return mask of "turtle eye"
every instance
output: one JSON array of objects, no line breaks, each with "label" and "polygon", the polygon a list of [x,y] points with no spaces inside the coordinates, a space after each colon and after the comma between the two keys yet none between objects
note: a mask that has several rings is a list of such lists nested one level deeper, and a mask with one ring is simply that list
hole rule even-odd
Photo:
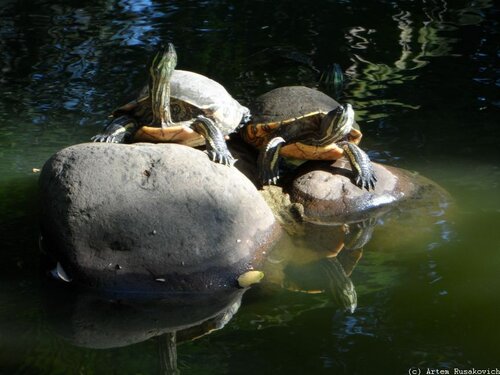
[{"label": "turtle eye", "polygon": [[336,114],[336,118],[337,116],[340,120],[341,119],[345,117],[347,112],[345,108],[341,105],[337,108]]},{"label": "turtle eye", "polygon": [[354,116],[354,112],[351,104],[348,103],[344,105],[346,106],[342,106],[342,116],[345,117],[352,117]]}]

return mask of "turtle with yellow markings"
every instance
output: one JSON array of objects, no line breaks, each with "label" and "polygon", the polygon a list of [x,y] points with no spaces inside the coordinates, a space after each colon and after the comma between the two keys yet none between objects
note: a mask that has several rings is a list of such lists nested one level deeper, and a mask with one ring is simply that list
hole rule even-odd
[{"label": "turtle with yellow markings", "polygon": [[102,133],[98,134],[91,139],[96,142],[120,143],[139,142],[169,142],[178,143],[194,147],[206,144],[206,152],[213,161],[230,166],[235,160],[227,148],[225,137],[241,124],[249,120],[249,110],[234,99],[221,84],[204,76],[190,71],[176,70],[177,55],[173,45],[169,44],[166,48],[161,48],[152,61],[149,67],[149,83],[142,90],[137,98],[113,111],[111,120]]},{"label": "turtle with yellow markings", "polygon": [[257,98],[252,107],[252,121],[242,126],[240,132],[244,140],[260,150],[258,162],[261,183],[265,185],[276,184],[279,177],[279,164],[281,157],[302,160],[335,160],[345,156],[349,161],[354,175],[354,181],[356,185],[367,190],[373,189],[376,182],[376,177],[369,157],[358,145],[363,135],[354,120],[354,110],[350,104],[341,105],[326,95],[316,90],[300,86],[277,88]]}]

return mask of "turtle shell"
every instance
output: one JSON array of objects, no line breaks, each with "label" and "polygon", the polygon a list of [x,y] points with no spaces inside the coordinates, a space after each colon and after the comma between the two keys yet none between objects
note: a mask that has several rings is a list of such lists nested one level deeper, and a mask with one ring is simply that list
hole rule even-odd
[{"label": "turtle shell", "polygon": [[[317,113],[325,114],[341,105],[335,100],[329,96],[317,90],[302,86],[287,86],[274,89],[256,98],[250,106],[253,124],[263,124],[267,123],[285,121],[304,116],[313,119]],[[353,127],[359,131],[359,125],[355,122]]]},{"label": "turtle shell", "polygon": [[252,103],[250,107],[252,114],[252,123],[266,123],[284,121],[316,112],[322,112],[326,113],[339,106],[339,103],[327,95],[319,91],[303,86],[289,86],[285,87],[280,87],[270,91],[260,96]]},{"label": "turtle shell", "polygon": [[200,109],[209,117],[214,118],[224,133],[229,133],[235,129],[241,122],[243,117],[248,116],[250,112],[249,109],[243,106],[231,96],[223,86],[217,82],[207,77],[193,72],[180,70],[175,70],[171,79],[171,97]]},{"label": "turtle shell", "polygon": [[[250,111],[231,96],[223,86],[217,82],[200,74],[188,71],[179,70],[175,70],[172,75],[170,82],[170,94],[171,98],[170,103],[173,121],[187,121],[192,119],[201,114],[214,119],[221,130],[224,134],[228,134],[234,131],[237,126],[241,123],[243,118],[249,116]],[[112,113],[115,117],[124,112],[136,111],[136,116],[140,117],[145,124],[151,122],[151,111],[150,106],[145,102],[149,95],[149,89],[147,84],[141,91],[137,99],[118,108]],[[141,104],[138,108],[137,104]]]},{"label": "turtle shell", "polygon": [[[255,147],[260,148],[265,145],[269,138],[277,128],[284,126],[289,126],[288,133],[292,139],[299,141],[306,138],[316,132],[324,116],[333,109],[337,108],[341,105],[332,98],[322,92],[302,86],[289,86],[274,89],[258,97],[250,106],[252,113],[252,121],[243,128],[240,133],[245,141]],[[359,130],[359,128],[356,123],[354,127]]]}]

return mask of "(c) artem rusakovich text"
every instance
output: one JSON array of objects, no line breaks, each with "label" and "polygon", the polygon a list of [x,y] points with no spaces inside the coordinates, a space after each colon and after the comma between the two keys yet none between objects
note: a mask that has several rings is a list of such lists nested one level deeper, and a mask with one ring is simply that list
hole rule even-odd
[{"label": "(c) artem rusakovich text", "polygon": [[437,369],[427,368],[426,375],[452,375],[450,374],[459,375],[500,375],[500,369],[498,368],[479,369],[473,368],[464,369],[460,368],[444,369]]}]

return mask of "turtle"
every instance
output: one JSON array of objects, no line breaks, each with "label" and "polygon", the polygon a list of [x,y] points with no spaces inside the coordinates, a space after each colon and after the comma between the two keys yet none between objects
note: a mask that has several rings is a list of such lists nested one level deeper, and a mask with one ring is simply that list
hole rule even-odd
[{"label": "turtle", "polygon": [[250,107],[252,118],[250,122],[241,125],[238,130],[244,141],[259,149],[258,165],[260,182],[264,185],[276,184],[279,177],[279,162],[282,157],[298,160],[336,160],[343,156],[347,157],[352,167],[355,185],[366,190],[374,189],[377,180],[369,157],[358,145],[363,135],[354,119],[354,111],[351,104],[341,105],[331,98],[319,91],[302,86],[289,86],[275,89],[262,95],[255,100]]},{"label": "turtle", "polygon": [[213,161],[230,166],[236,161],[229,151],[225,142],[225,136],[242,124],[249,120],[249,109],[243,106],[234,99],[221,84],[198,73],[175,69],[177,62],[177,55],[173,44],[169,42],[168,46],[161,47],[154,57],[149,67],[149,83],[141,91],[138,98],[114,110],[110,121],[102,133],[96,135],[91,139],[96,142],[124,143],[145,141],[150,142],[173,142],[195,147],[205,144],[207,153]]}]

